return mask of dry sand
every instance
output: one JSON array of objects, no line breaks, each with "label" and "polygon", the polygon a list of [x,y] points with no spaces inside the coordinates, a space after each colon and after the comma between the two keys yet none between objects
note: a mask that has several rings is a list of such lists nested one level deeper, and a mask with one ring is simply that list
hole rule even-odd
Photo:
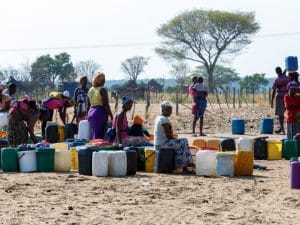
[{"label": "dry sand", "polygon": [[[278,161],[261,161],[257,163],[268,166],[268,170],[264,171],[254,170],[254,175],[250,177],[220,177],[208,178],[191,175],[158,174],[138,172],[136,176],[121,178],[99,178],[79,175],[75,172],[65,173],[10,173],[0,174],[0,224],[155,224],[296,224],[300,219],[300,190],[290,190],[289,161],[280,160]],[[209,109],[211,113],[207,113],[205,131],[211,136],[230,136],[230,118],[241,115],[247,119],[246,133],[250,135],[258,135],[258,119],[272,114],[272,110],[265,106],[258,106],[254,108],[228,109],[222,111]],[[184,107],[180,107],[180,117],[172,116],[171,120],[181,137],[187,137],[192,140],[190,132],[190,111]],[[153,119],[158,112],[158,107],[153,105],[150,110],[150,115],[146,122],[146,126],[150,128],[153,126]],[[144,106],[139,105],[136,111],[143,115]],[[279,139],[284,137],[271,135],[272,139]]]}]

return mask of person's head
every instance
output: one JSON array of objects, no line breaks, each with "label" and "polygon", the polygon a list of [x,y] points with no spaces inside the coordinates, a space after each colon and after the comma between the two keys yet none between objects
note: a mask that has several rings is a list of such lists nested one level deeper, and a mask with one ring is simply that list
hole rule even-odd
[{"label": "person's head", "polygon": [[62,94],[62,95],[64,99],[68,99],[70,96],[70,94],[68,90],[65,90]]},{"label": "person's head", "polygon": [[137,115],[134,117],[133,124],[138,125],[143,125],[143,119],[138,115]]},{"label": "person's head", "polygon": [[80,84],[83,86],[81,87],[86,87],[88,82],[87,76],[81,76],[80,79]]},{"label": "person's head", "polygon": [[192,79],[193,84],[194,83],[198,82],[198,77],[196,76],[195,75]]},{"label": "person's head", "polygon": [[299,75],[298,72],[289,72],[288,75],[290,79],[290,81],[294,81],[298,83],[299,83],[298,79]]},{"label": "person's head", "polygon": [[93,78],[93,79],[92,83],[93,87],[97,87],[101,86],[100,87],[104,86],[105,82],[105,74],[101,72],[98,72]]},{"label": "person's head", "polygon": [[287,86],[288,90],[288,94],[292,96],[296,95],[294,94],[299,90],[298,85],[298,83],[294,81],[290,82],[289,82]]},{"label": "person's head", "polygon": [[275,70],[276,74],[280,76],[281,74],[282,76],[282,71],[281,67],[276,67]]},{"label": "person's head", "polygon": [[161,115],[163,115],[167,117],[171,116],[172,112],[172,103],[169,101],[163,101],[160,106],[160,111]]},{"label": "person's head", "polygon": [[133,103],[133,101],[130,97],[124,96],[122,98],[122,108],[126,111],[127,111],[131,110]]},{"label": "person's head", "polygon": [[203,78],[202,77],[198,77],[198,83],[203,83]]},{"label": "person's head", "polygon": [[8,89],[10,94],[15,94],[17,90],[17,85],[14,83],[9,83],[8,85]]}]

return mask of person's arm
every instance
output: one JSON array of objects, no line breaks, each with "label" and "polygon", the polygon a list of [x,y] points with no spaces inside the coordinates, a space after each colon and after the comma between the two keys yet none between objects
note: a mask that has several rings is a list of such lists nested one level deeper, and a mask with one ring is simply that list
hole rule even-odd
[{"label": "person's arm", "polygon": [[116,130],[116,134],[117,142],[120,144],[122,144],[121,131],[122,133],[122,125],[125,114],[123,110],[118,116],[117,114]]},{"label": "person's arm", "polygon": [[274,99],[276,91],[276,89],[273,89],[271,99],[271,108],[275,107],[274,106]]},{"label": "person's arm", "polygon": [[108,96],[107,92],[105,88],[101,88],[100,90],[100,94],[102,97],[102,102],[105,109],[107,113],[111,119],[112,121],[113,119],[113,115],[111,111],[109,103]]},{"label": "person's arm", "polygon": [[162,124],[162,126],[165,132],[167,138],[170,139],[174,139],[174,137],[172,127],[170,123],[164,123],[166,124]]},{"label": "person's arm", "polygon": [[34,126],[37,120],[38,120],[38,116],[35,115],[34,117],[30,117],[27,123],[27,127],[30,137],[32,140],[34,144],[38,143],[38,141],[34,133]]},{"label": "person's arm", "polygon": [[67,107],[65,105],[60,109],[58,110],[60,117],[60,118],[65,126],[66,122],[66,120],[65,122],[66,116],[66,111]]}]

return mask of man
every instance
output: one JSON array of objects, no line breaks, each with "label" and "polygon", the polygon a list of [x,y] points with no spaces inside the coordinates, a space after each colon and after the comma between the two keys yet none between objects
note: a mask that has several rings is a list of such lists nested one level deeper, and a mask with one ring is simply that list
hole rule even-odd
[{"label": "man", "polygon": [[88,91],[89,89],[87,87],[88,81],[87,76],[83,76],[80,78],[80,82],[81,86],[75,89],[74,96],[74,104],[75,102],[74,109],[74,115],[73,119],[76,118],[76,120],[77,126],[81,120],[85,120],[87,116],[88,108]]},{"label": "man", "polygon": [[285,135],[284,122],[284,113],[285,109],[284,102],[284,96],[288,93],[287,84],[289,83],[289,79],[287,75],[286,77],[285,70],[283,73],[281,68],[276,66],[275,70],[277,75],[277,77],[274,82],[272,88],[273,90],[271,100],[271,106],[273,109],[274,105],[274,98],[276,94],[275,103],[275,115],[277,115],[279,120],[279,129],[275,130],[275,133]]}]

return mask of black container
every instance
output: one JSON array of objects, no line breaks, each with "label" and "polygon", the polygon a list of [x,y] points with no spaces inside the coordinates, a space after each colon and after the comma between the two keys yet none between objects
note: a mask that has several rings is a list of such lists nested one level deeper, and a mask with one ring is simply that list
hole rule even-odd
[{"label": "black container", "polygon": [[3,148],[7,148],[9,146],[9,142],[5,139],[0,139],[0,169],[1,167],[1,149]]},{"label": "black container", "polygon": [[159,173],[172,173],[172,172],[174,168],[174,163],[175,153],[174,149],[160,149],[155,151],[155,165],[154,172]]},{"label": "black container", "polygon": [[65,139],[73,139],[75,134],[77,134],[78,130],[78,129],[77,125],[72,123],[67,123],[69,124],[65,124],[64,131]]},{"label": "black container", "polygon": [[45,132],[45,138],[46,142],[51,143],[57,143],[58,141],[58,125],[56,124],[51,124],[51,123],[46,127]]},{"label": "black container", "polygon": [[134,150],[127,149],[126,151],[125,149],[127,160],[127,174],[125,175],[135,175],[137,170],[137,152]]},{"label": "black container", "polygon": [[254,141],[254,159],[259,160],[266,160],[268,156],[267,151],[267,143],[266,138],[269,138],[267,137],[262,137],[258,138],[255,138]]},{"label": "black container", "polygon": [[91,176],[92,174],[92,158],[93,152],[97,151],[99,149],[96,147],[86,147],[88,148],[80,149],[78,152],[78,170],[79,174],[83,175],[87,175]]},{"label": "black container", "polygon": [[300,135],[295,135],[293,139],[296,140],[297,144],[298,157],[300,157]]},{"label": "black container", "polygon": [[226,138],[222,140],[220,144],[221,146],[221,150],[224,151],[235,151],[236,149],[236,147],[235,142],[233,138]]}]

